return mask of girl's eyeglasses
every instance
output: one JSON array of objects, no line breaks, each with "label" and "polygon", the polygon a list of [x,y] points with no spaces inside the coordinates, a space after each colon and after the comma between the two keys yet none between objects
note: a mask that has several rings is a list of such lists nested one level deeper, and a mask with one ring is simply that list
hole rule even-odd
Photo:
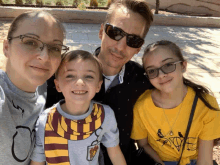
[{"label": "girl's eyeglasses", "polygon": [[105,33],[112,39],[117,41],[121,40],[125,35],[126,37],[126,44],[130,47],[135,48],[139,48],[143,45],[144,41],[144,39],[142,39],[142,38],[138,36],[133,34],[129,34],[125,32],[121,29],[117,27],[110,24],[111,23],[106,23],[105,26]]},{"label": "girl's eyeglasses", "polygon": [[183,61],[179,61],[175,62],[172,62],[165,64],[159,68],[152,69],[146,70],[147,71],[143,74],[146,75],[149,79],[153,79],[157,77],[158,77],[159,73],[159,69],[160,70],[165,74],[167,74],[175,71],[176,69],[176,65],[177,63],[181,63]]},{"label": "girl's eyeglasses", "polygon": [[25,35],[20,35],[16,37],[9,37],[8,39],[9,41],[13,39],[19,38],[20,39],[22,43],[22,47],[27,51],[31,53],[36,53],[42,51],[43,51],[44,47],[47,46],[48,52],[49,55],[51,56],[58,57],[65,53],[69,50],[69,47],[66,46],[61,44],[47,44],[38,39],[37,38]]}]

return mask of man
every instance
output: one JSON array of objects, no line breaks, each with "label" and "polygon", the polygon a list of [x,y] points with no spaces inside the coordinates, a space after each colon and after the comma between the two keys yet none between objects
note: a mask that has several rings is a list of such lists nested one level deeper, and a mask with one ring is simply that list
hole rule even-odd
[{"label": "man", "polygon": [[[114,110],[119,129],[120,139],[120,146],[128,164],[130,161],[130,157],[132,145],[130,137],[133,119],[133,106],[140,95],[151,86],[147,78],[143,75],[144,69],[138,64],[130,60],[133,56],[139,52],[144,41],[144,39],[148,31],[153,20],[153,16],[145,1],[143,0],[115,0],[110,7],[107,14],[106,21],[101,26],[99,34],[99,38],[101,39],[101,48],[98,48],[95,53],[100,60],[103,66],[104,83],[103,84],[100,92],[96,95],[94,99],[110,106]],[[111,164],[106,153],[104,151],[105,164]]]},{"label": "man", "polygon": [[[119,129],[120,141],[120,146],[128,164],[130,161],[130,157],[131,151],[134,146],[130,138],[133,120],[133,107],[137,99],[143,92],[151,87],[151,86],[148,80],[144,75],[144,69],[137,63],[129,60],[139,52],[144,42],[144,39],[148,31],[153,20],[153,16],[145,1],[146,0],[115,0],[109,8],[105,22],[101,26],[99,34],[99,38],[101,39],[101,47],[96,50],[95,54],[101,61],[103,68],[104,82],[100,91],[95,97],[94,100],[101,102],[110,106],[114,110]],[[54,89],[49,85],[48,90],[48,98],[52,97],[53,98],[47,101],[47,106],[52,105],[51,100],[54,100],[54,94],[49,91]],[[111,163],[105,150],[103,150],[105,163],[107,165]],[[53,83],[51,79],[48,83]],[[56,100],[59,101],[60,97]]]}]

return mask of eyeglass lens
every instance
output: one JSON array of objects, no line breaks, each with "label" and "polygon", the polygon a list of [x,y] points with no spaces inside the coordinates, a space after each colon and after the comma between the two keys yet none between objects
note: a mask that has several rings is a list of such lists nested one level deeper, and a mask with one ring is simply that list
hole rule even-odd
[{"label": "eyeglass lens", "polygon": [[159,74],[159,70],[160,70],[165,74],[167,74],[175,71],[176,69],[176,64],[174,63],[168,63],[159,68],[155,69],[150,69],[146,71],[147,75],[149,78],[150,79],[156,78]]},{"label": "eyeglass lens", "polygon": [[32,37],[24,36],[20,38],[22,39],[21,40],[23,44],[23,47],[28,51],[36,52],[41,51],[46,47],[47,47],[49,55],[55,56],[59,56],[67,51],[67,48],[64,46],[60,44],[45,44],[41,41]]},{"label": "eyeglass lens", "polygon": [[143,39],[138,36],[130,34],[128,34],[121,29],[113,26],[114,25],[112,25],[108,23],[104,26],[106,26],[105,29],[106,34],[112,39],[117,41],[121,40],[125,35],[126,37],[126,44],[130,47],[135,48],[139,48],[143,45],[144,41]]}]

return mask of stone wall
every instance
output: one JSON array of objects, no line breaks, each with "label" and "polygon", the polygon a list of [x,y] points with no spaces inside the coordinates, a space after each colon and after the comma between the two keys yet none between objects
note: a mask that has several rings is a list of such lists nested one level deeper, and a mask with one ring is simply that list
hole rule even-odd
[{"label": "stone wall", "polygon": [[[197,15],[204,15],[211,16],[220,17],[220,0],[160,0],[160,9],[168,11],[186,14]],[[155,8],[156,2],[156,0],[146,0],[152,8]]]}]

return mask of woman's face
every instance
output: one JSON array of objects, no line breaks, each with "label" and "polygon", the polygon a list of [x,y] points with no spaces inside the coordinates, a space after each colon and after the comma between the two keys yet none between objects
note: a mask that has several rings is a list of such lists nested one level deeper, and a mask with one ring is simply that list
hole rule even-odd
[{"label": "woman's face", "polygon": [[[33,42],[32,38],[37,39],[46,44],[53,45],[63,44],[63,38],[64,40],[63,32],[61,29],[52,17],[43,15],[44,16],[40,16],[32,18],[28,18],[18,23],[16,31],[11,36],[13,39],[10,42],[7,40],[4,41],[3,51],[8,60],[6,66],[6,72],[13,84],[22,90],[28,92],[34,92],[37,86],[41,85],[54,74],[59,65],[61,60],[61,56],[53,55],[53,51],[46,49],[49,47],[45,46],[42,51],[40,48],[35,49],[35,51],[31,50],[36,46],[37,43]],[[14,38],[21,35],[25,35],[31,38],[24,38],[23,41],[19,38]]]},{"label": "woman's face", "polygon": [[[185,72],[186,66],[187,64],[185,60],[184,62],[180,62],[175,64],[176,65],[176,69],[173,72],[169,73],[163,73],[160,69],[158,76],[152,79],[149,79],[153,86],[162,92],[168,93],[172,92],[183,84],[183,72]],[[178,57],[171,51],[167,48],[160,46],[158,46],[156,47],[146,55],[143,61],[144,64],[144,68],[146,72],[151,73],[155,72],[155,69],[165,66],[166,69],[171,66],[172,63],[180,61]]]}]

